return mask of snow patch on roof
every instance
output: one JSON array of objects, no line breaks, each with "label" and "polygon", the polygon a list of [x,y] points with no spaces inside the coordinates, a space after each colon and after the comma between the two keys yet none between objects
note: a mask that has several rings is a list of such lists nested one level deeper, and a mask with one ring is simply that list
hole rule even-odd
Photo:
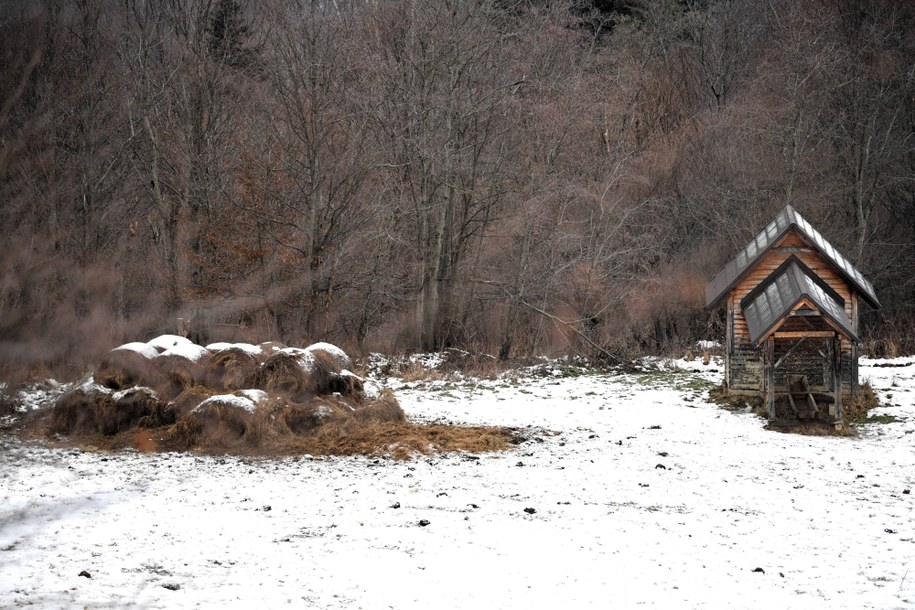
[{"label": "snow patch on roof", "polygon": [[127,350],[132,351],[137,353],[148,359],[154,358],[159,355],[159,351],[153,346],[147,343],[137,342],[131,342],[117,347],[110,351]]}]

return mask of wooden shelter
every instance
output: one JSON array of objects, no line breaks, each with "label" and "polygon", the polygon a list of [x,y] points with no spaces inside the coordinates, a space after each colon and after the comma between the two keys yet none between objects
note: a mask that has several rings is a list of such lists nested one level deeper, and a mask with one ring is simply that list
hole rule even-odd
[{"label": "wooden shelter", "polygon": [[856,394],[858,385],[858,312],[861,299],[876,308],[880,306],[871,283],[789,204],[706,286],[706,306],[713,307],[726,302],[727,325],[724,389],[731,394],[762,394],[767,402],[769,420],[816,419],[842,425],[842,401]]}]

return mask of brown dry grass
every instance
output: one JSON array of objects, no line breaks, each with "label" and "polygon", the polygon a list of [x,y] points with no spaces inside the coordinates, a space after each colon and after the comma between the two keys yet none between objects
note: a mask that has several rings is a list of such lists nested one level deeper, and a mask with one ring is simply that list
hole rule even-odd
[{"label": "brown dry grass", "polygon": [[[83,449],[95,451],[115,451],[131,448],[141,451],[187,451],[208,454],[227,454],[266,457],[281,457],[307,455],[322,456],[380,456],[403,459],[439,453],[477,453],[506,451],[518,443],[515,431],[506,428],[488,427],[465,427],[435,424],[428,425],[405,422],[367,422],[353,418],[325,423],[307,436],[284,433],[270,422],[270,410],[255,413],[245,432],[239,435],[237,431],[209,436],[199,420],[186,418],[170,426],[156,430],[135,429],[108,436],[95,433],[74,439]],[[259,430],[258,417],[267,428]]]},{"label": "brown dry grass", "polygon": [[356,418],[364,421],[385,422],[402,422],[406,421],[405,414],[390,389],[385,389],[379,398],[366,405],[362,405],[356,408],[355,415]]},{"label": "brown dry grass", "polygon": [[765,416],[765,402],[760,395],[736,395],[727,393],[723,386],[717,386],[709,390],[709,399],[724,408],[731,411],[749,409],[758,415]]},{"label": "brown dry grass", "polygon": [[406,422],[376,422],[353,419],[345,422],[329,424],[321,427],[313,435],[296,439],[287,447],[293,453],[305,453],[315,455],[389,455],[397,459],[406,459],[416,455],[426,455],[432,453],[465,452],[473,453],[505,450],[512,446],[513,431],[503,428],[479,427],[462,427],[443,425],[423,425]]},{"label": "brown dry grass", "polygon": [[420,364],[411,364],[402,368],[400,374],[401,379],[406,383],[421,381],[437,381],[443,379],[443,374],[440,370],[425,367]]},{"label": "brown dry grass", "polygon": [[863,423],[867,418],[869,411],[880,406],[879,399],[872,387],[868,382],[859,385],[857,395],[852,399],[843,404],[843,417],[846,422],[851,423]]},{"label": "brown dry grass", "polygon": [[255,357],[241,349],[233,347],[218,351],[211,356],[205,366],[205,375],[208,387],[229,391],[233,391],[253,387],[257,372],[258,362]]}]

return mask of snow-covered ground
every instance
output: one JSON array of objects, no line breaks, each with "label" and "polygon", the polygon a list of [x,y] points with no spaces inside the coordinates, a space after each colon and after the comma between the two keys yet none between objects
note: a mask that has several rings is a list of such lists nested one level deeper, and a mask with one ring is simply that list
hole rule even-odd
[{"label": "snow-covered ground", "polygon": [[367,458],[288,459],[277,460],[168,454],[100,454],[30,445],[0,438],[0,607],[83,608],[433,608],[915,608],[915,408],[915,357],[890,361],[862,361],[861,372],[890,406],[877,411],[898,421],[863,425],[858,438],[812,437],[769,432],[755,415],[725,411],[706,401],[708,381],[720,381],[720,363],[680,362],[655,375],[570,375],[568,370],[541,368],[540,375],[481,381],[388,381],[412,420],[523,427],[529,439],[513,451],[497,454],[435,456],[408,461]]}]

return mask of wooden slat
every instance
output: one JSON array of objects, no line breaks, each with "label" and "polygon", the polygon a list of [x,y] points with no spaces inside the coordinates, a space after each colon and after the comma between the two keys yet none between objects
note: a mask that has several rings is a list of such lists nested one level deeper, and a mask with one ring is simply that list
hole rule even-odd
[{"label": "wooden slat", "polygon": [[774,333],[775,338],[832,338],[836,335],[834,331],[814,331],[782,331]]}]

